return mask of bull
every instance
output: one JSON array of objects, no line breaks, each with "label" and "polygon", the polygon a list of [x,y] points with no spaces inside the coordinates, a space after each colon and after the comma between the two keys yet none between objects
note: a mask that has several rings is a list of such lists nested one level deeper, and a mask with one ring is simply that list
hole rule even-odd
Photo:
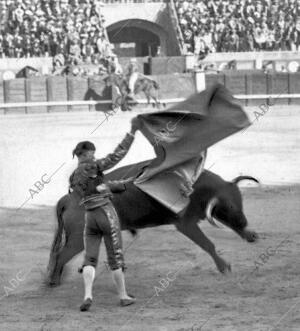
[{"label": "bull", "polygon": [[[253,231],[249,230],[247,219],[243,211],[242,197],[237,184],[242,180],[251,180],[258,183],[258,180],[250,176],[239,176],[228,183],[219,176],[205,169],[194,185],[194,190],[190,197],[190,202],[186,209],[179,215],[175,214],[135,186],[132,181],[125,184],[126,188],[122,193],[114,193],[113,202],[119,215],[122,230],[129,230],[134,234],[137,229],[174,224],[176,229],[199,246],[211,256],[220,272],[225,273],[231,271],[231,265],[218,255],[214,245],[198,226],[200,220],[207,219],[212,225],[217,226],[217,221],[230,228],[242,238],[249,242],[255,242],[259,236]],[[84,249],[83,239],[84,223],[84,208],[79,205],[80,199],[79,195],[74,191],[62,197],[57,203],[56,210],[58,221],[58,225],[52,245],[48,267],[48,285],[53,286],[59,285],[64,265]],[[106,175],[106,180],[117,180],[137,173],[149,162],[147,161],[119,168]],[[62,238],[65,233],[64,244]]]}]

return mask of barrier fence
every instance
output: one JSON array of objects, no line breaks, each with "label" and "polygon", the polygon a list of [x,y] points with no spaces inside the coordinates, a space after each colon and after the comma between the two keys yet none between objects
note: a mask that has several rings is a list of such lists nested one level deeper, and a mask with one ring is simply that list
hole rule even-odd
[{"label": "barrier fence", "polygon": [[[94,106],[101,105],[112,106],[116,107],[122,105],[113,103],[112,100],[90,101],[79,100],[77,101],[57,101],[47,102],[49,101],[41,102],[28,102],[8,103],[4,103],[0,104],[0,109],[21,108],[37,107],[70,106]],[[291,99],[296,98],[300,99],[300,94],[284,94],[280,95],[274,94],[260,94],[256,95],[234,95],[235,98],[241,100],[258,100],[264,99],[268,100],[266,104],[270,105],[274,105],[278,99],[285,99],[283,98]],[[160,101],[163,105],[172,104],[184,101],[186,98],[174,98],[172,99],[160,99]],[[147,99],[137,99],[137,103],[142,105],[147,104]],[[103,111],[111,110],[112,108],[110,107],[106,109],[100,109]],[[91,107],[89,110],[93,110]],[[24,113],[27,113],[26,109]],[[134,102],[128,102],[133,103]],[[6,111],[3,112],[6,113]]]},{"label": "barrier fence", "polygon": [[[39,112],[96,110],[101,111],[110,110],[117,97],[115,92],[100,79],[67,78],[63,77],[40,77],[29,79],[17,79],[6,81],[0,81],[0,113],[30,113]],[[300,104],[300,73],[290,74],[274,74],[270,75],[259,73],[246,74],[242,73],[205,75],[201,73],[194,74],[160,75],[150,76],[157,81],[161,88],[157,92],[161,102],[165,104],[180,102],[190,95],[217,82],[224,84],[243,105],[278,104]],[[145,96],[141,93],[136,97],[141,105],[146,103]],[[203,79],[198,78],[202,75]]]}]

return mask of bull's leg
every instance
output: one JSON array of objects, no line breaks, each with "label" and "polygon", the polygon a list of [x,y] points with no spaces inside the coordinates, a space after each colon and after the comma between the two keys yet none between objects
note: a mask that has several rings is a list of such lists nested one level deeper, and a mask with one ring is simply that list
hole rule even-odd
[{"label": "bull's leg", "polygon": [[221,273],[225,273],[229,271],[231,271],[231,267],[229,263],[228,263],[218,255],[215,249],[215,245],[210,241],[200,229],[196,223],[186,222],[180,222],[182,223],[175,224],[178,231],[182,233],[194,242],[210,255],[213,259],[218,269]]},{"label": "bull's leg", "polygon": [[73,257],[81,252],[84,248],[83,240],[83,236],[81,232],[81,235],[78,235],[70,236],[67,241],[61,252],[58,254],[56,265],[52,274],[49,278],[50,278],[49,283],[50,286],[56,286],[60,284],[60,280],[65,264],[69,262]]}]

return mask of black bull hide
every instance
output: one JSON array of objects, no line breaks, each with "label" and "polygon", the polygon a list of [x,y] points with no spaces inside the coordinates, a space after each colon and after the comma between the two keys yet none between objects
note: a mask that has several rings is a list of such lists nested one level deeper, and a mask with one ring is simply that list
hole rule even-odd
[{"label": "black bull hide", "polygon": [[[119,214],[122,230],[128,230],[132,232],[136,229],[170,224],[174,224],[179,231],[206,251],[213,259],[220,272],[230,271],[230,265],[217,254],[214,245],[205,235],[198,226],[199,220],[205,219],[207,206],[213,198],[217,198],[217,202],[211,212],[213,218],[235,231],[238,235],[249,242],[254,242],[257,238],[257,233],[247,230],[247,220],[242,209],[242,198],[237,183],[243,179],[257,180],[252,177],[241,176],[231,182],[227,182],[217,175],[209,171],[205,170],[194,185],[194,191],[190,197],[191,201],[185,211],[180,215],[175,215],[148,195],[140,190],[131,182],[126,184],[126,190],[121,193],[114,194],[113,202]],[[78,205],[80,199],[75,192],[62,197],[57,205],[58,228],[52,246],[48,268],[49,284],[53,286],[59,284],[64,265],[72,258],[83,250],[84,208]],[[145,161],[132,165],[122,167],[106,175],[106,180],[113,180],[127,178],[140,172],[149,161]],[[62,236],[64,232],[66,240],[62,246]]]}]

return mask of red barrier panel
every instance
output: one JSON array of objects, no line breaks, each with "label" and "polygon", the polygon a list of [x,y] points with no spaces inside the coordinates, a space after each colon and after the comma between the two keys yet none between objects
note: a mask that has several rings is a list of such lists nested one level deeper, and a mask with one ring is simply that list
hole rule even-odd
[{"label": "red barrier panel", "polygon": [[[9,103],[24,102],[26,101],[25,96],[25,79],[21,78],[17,79],[9,80],[4,81],[4,99],[5,103]],[[19,107],[17,108],[12,108],[6,109],[6,113],[25,113],[27,108],[23,107]]]},{"label": "red barrier panel", "polygon": [[[267,79],[267,93],[270,94],[274,94],[278,96],[282,94],[288,94],[289,92],[289,74],[287,73],[271,73],[273,74],[268,74]],[[288,99],[286,98],[275,98],[271,100],[268,100],[268,104],[271,106],[272,105],[278,105],[282,104],[287,105],[288,103]]]},{"label": "red barrier panel", "polygon": [[[67,99],[67,87],[66,78],[64,77],[54,76],[56,77],[48,77],[47,80],[47,89],[48,101],[66,101]],[[52,107],[48,107],[48,111],[51,112],[65,111],[69,110],[67,106],[50,106]]]},{"label": "red barrier panel", "polygon": [[[77,77],[67,78],[67,84],[68,100],[72,101],[85,100],[85,96],[88,90],[88,80],[84,78]],[[89,106],[79,105],[81,106],[68,106],[68,110],[71,111],[87,111],[89,110]]]},{"label": "red barrier panel", "polygon": [[[35,78],[26,79],[25,81],[26,101],[29,102],[34,102],[43,101],[47,100],[47,82],[46,77],[33,77]],[[47,112],[47,107],[41,107],[27,107],[27,112],[30,113],[36,113]]]},{"label": "red barrier panel", "polygon": [[[300,94],[300,72],[296,72],[298,73],[289,74],[289,94]],[[293,105],[300,104],[300,98],[291,98],[289,103]]]}]

